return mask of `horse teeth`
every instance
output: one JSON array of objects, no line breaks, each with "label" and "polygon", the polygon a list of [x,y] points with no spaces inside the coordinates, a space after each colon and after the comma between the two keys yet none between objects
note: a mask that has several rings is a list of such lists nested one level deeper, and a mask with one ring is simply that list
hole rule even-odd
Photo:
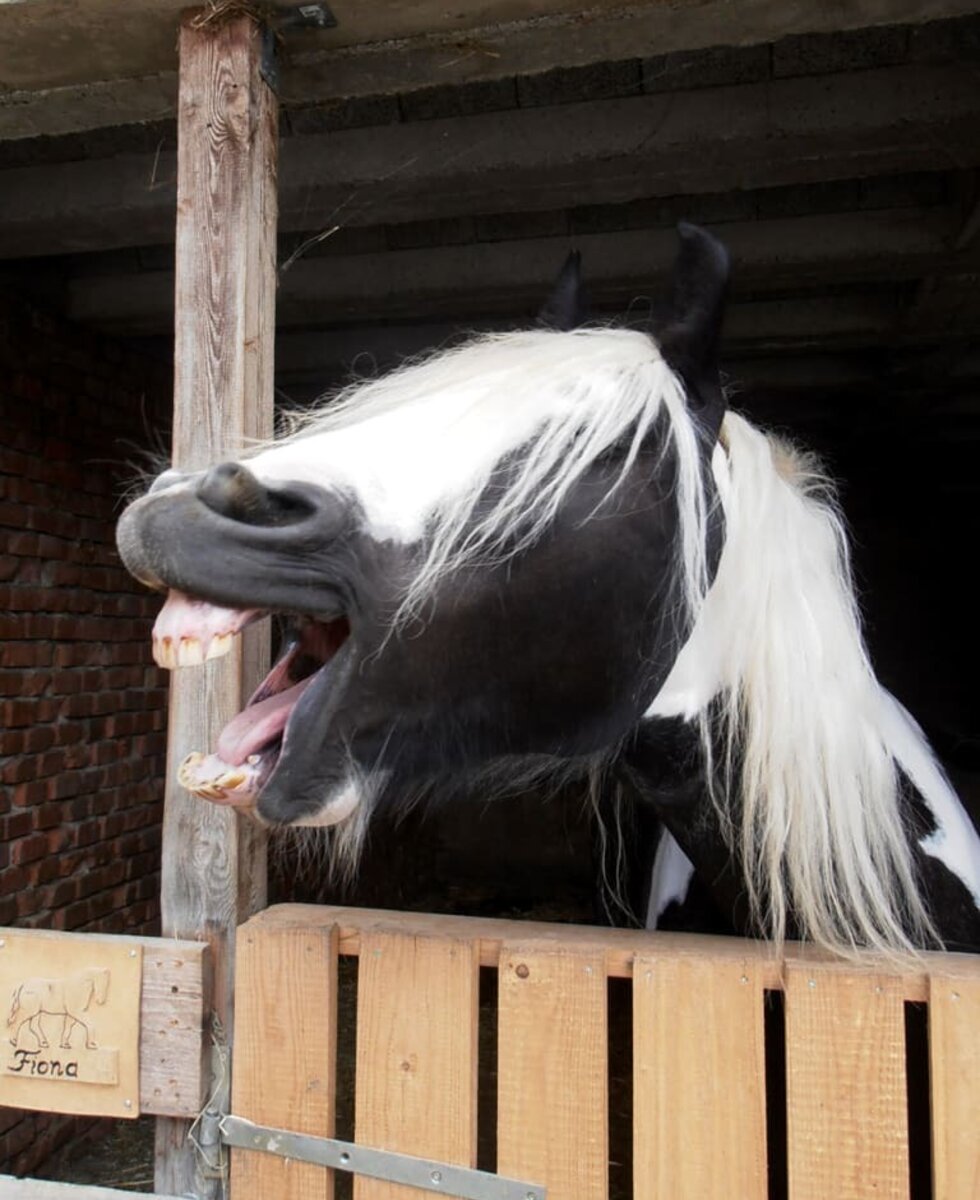
[{"label": "horse teeth", "polygon": [[172,670],[178,666],[177,653],[173,641],[170,637],[153,638],[152,649],[155,663],[163,669]]},{"label": "horse teeth", "polygon": [[220,657],[226,654],[230,651],[236,634],[230,633],[223,634],[215,635],[209,642],[205,656],[206,661]]},{"label": "horse teeth", "polygon": [[253,754],[248,756],[246,761],[248,765],[252,766],[257,765],[260,761],[260,755],[256,754]]},{"label": "horse teeth", "polygon": [[243,771],[236,771],[234,772],[226,772],[217,779],[216,786],[225,791],[229,791],[233,790],[242,784],[245,780],[246,776]]},{"label": "horse teeth", "polygon": [[204,647],[198,638],[182,637],[179,641],[176,651],[177,666],[184,667],[202,665],[205,660]]},{"label": "horse teeth", "polygon": [[204,757],[200,752],[192,752],[183,760],[178,769],[177,776],[179,784],[188,790],[193,791],[198,784],[194,773],[195,768],[203,761]]}]

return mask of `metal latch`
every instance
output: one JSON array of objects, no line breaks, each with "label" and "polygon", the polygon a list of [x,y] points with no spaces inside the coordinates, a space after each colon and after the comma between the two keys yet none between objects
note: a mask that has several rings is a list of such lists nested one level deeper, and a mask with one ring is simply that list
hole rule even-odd
[{"label": "metal latch", "polygon": [[262,1152],[374,1178],[466,1200],[546,1200],[546,1190],[543,1186],[525,1183],[483,1171],[416,1157],[396,1152],[367,1147],[336,1139],[312,1136],[259,1125],[231,1114],[222,1117],[220,1128],[224,1144],[238,1148]]}]

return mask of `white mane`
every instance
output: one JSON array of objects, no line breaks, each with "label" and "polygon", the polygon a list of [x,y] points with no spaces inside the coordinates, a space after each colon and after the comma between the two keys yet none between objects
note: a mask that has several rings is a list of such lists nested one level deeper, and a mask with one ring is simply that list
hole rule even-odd
[{"label": "white mane", "polygon": [[782,940],[792,911],[803,936],[840,954],[868,947],[899,956],[938,939],[920,897],[899,805],[899,778],[896,762],[915,754],[935,763],[915,724],[895,725],[892,700],[878,683],[865,651],[851,577],[846,536],[830,484],[811,459],[760,431],[736,413],[728,413],[713,464],[727,527],[720,566],[697,627],[647,716],[682,715],[700,720],[708,760],[716,731],[708,727],[708,703],[714,699],[720,711],[722,753],[715,800],[724,818],[731,820],[730,794],[737,797],[736,826],[729,835],[742,860],[753,915],[771,937]]}]

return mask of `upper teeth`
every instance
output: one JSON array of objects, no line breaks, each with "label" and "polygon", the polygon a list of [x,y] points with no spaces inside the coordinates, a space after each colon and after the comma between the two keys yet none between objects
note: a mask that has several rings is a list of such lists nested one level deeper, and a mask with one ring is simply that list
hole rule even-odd
[{"label": "upper teeth", "polygon": [[195,637],[180,637],[176,638],[169,636],[153,637],[153,658],[157,665],[166,669],[174,669],[178,667],[195,666],[228,653],[236,635],[232,633],[214,635],[203,640]]}]

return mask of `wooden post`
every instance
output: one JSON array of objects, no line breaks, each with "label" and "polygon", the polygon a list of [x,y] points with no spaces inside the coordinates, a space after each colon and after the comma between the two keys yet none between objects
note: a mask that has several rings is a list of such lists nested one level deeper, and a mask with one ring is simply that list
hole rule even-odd
[{"label": "wooden post", "polygon": [[[218,21],[189,13],[180,29],[175,311],[175,375],[173,461],[177,469],[194,470],[239,453],[247,439],[272,434],[276,218],[277,100],[260,75],[263,31],[245,14]],[[213,1079],[225,1088],[216,1105],[227,1103],[227,1058],[233,1027],[234,942],[236,925],[266,904],[265,836],[232,809],[204,803],[183,791],[176,783],[176,767],[192,749],[211,750],[222,727],[236,713],[267,668],[268,631],[253,628],[229,656],[171,677],[168,758],[163,837],[162,918],[164,935],[210,942],[214,964]],[[190,1124],[182,1120],[160,1119],[156,1130],[156,1185],[159,1191],[211,1200],[223,1194],[222,1164],[209,1172],[189,1138]],[[214,1126],[207,1120],[195,1130],[195,1141],[214,1141]],[[213,1143],[208,1152],[218,1160],[220,1147]]]}]

